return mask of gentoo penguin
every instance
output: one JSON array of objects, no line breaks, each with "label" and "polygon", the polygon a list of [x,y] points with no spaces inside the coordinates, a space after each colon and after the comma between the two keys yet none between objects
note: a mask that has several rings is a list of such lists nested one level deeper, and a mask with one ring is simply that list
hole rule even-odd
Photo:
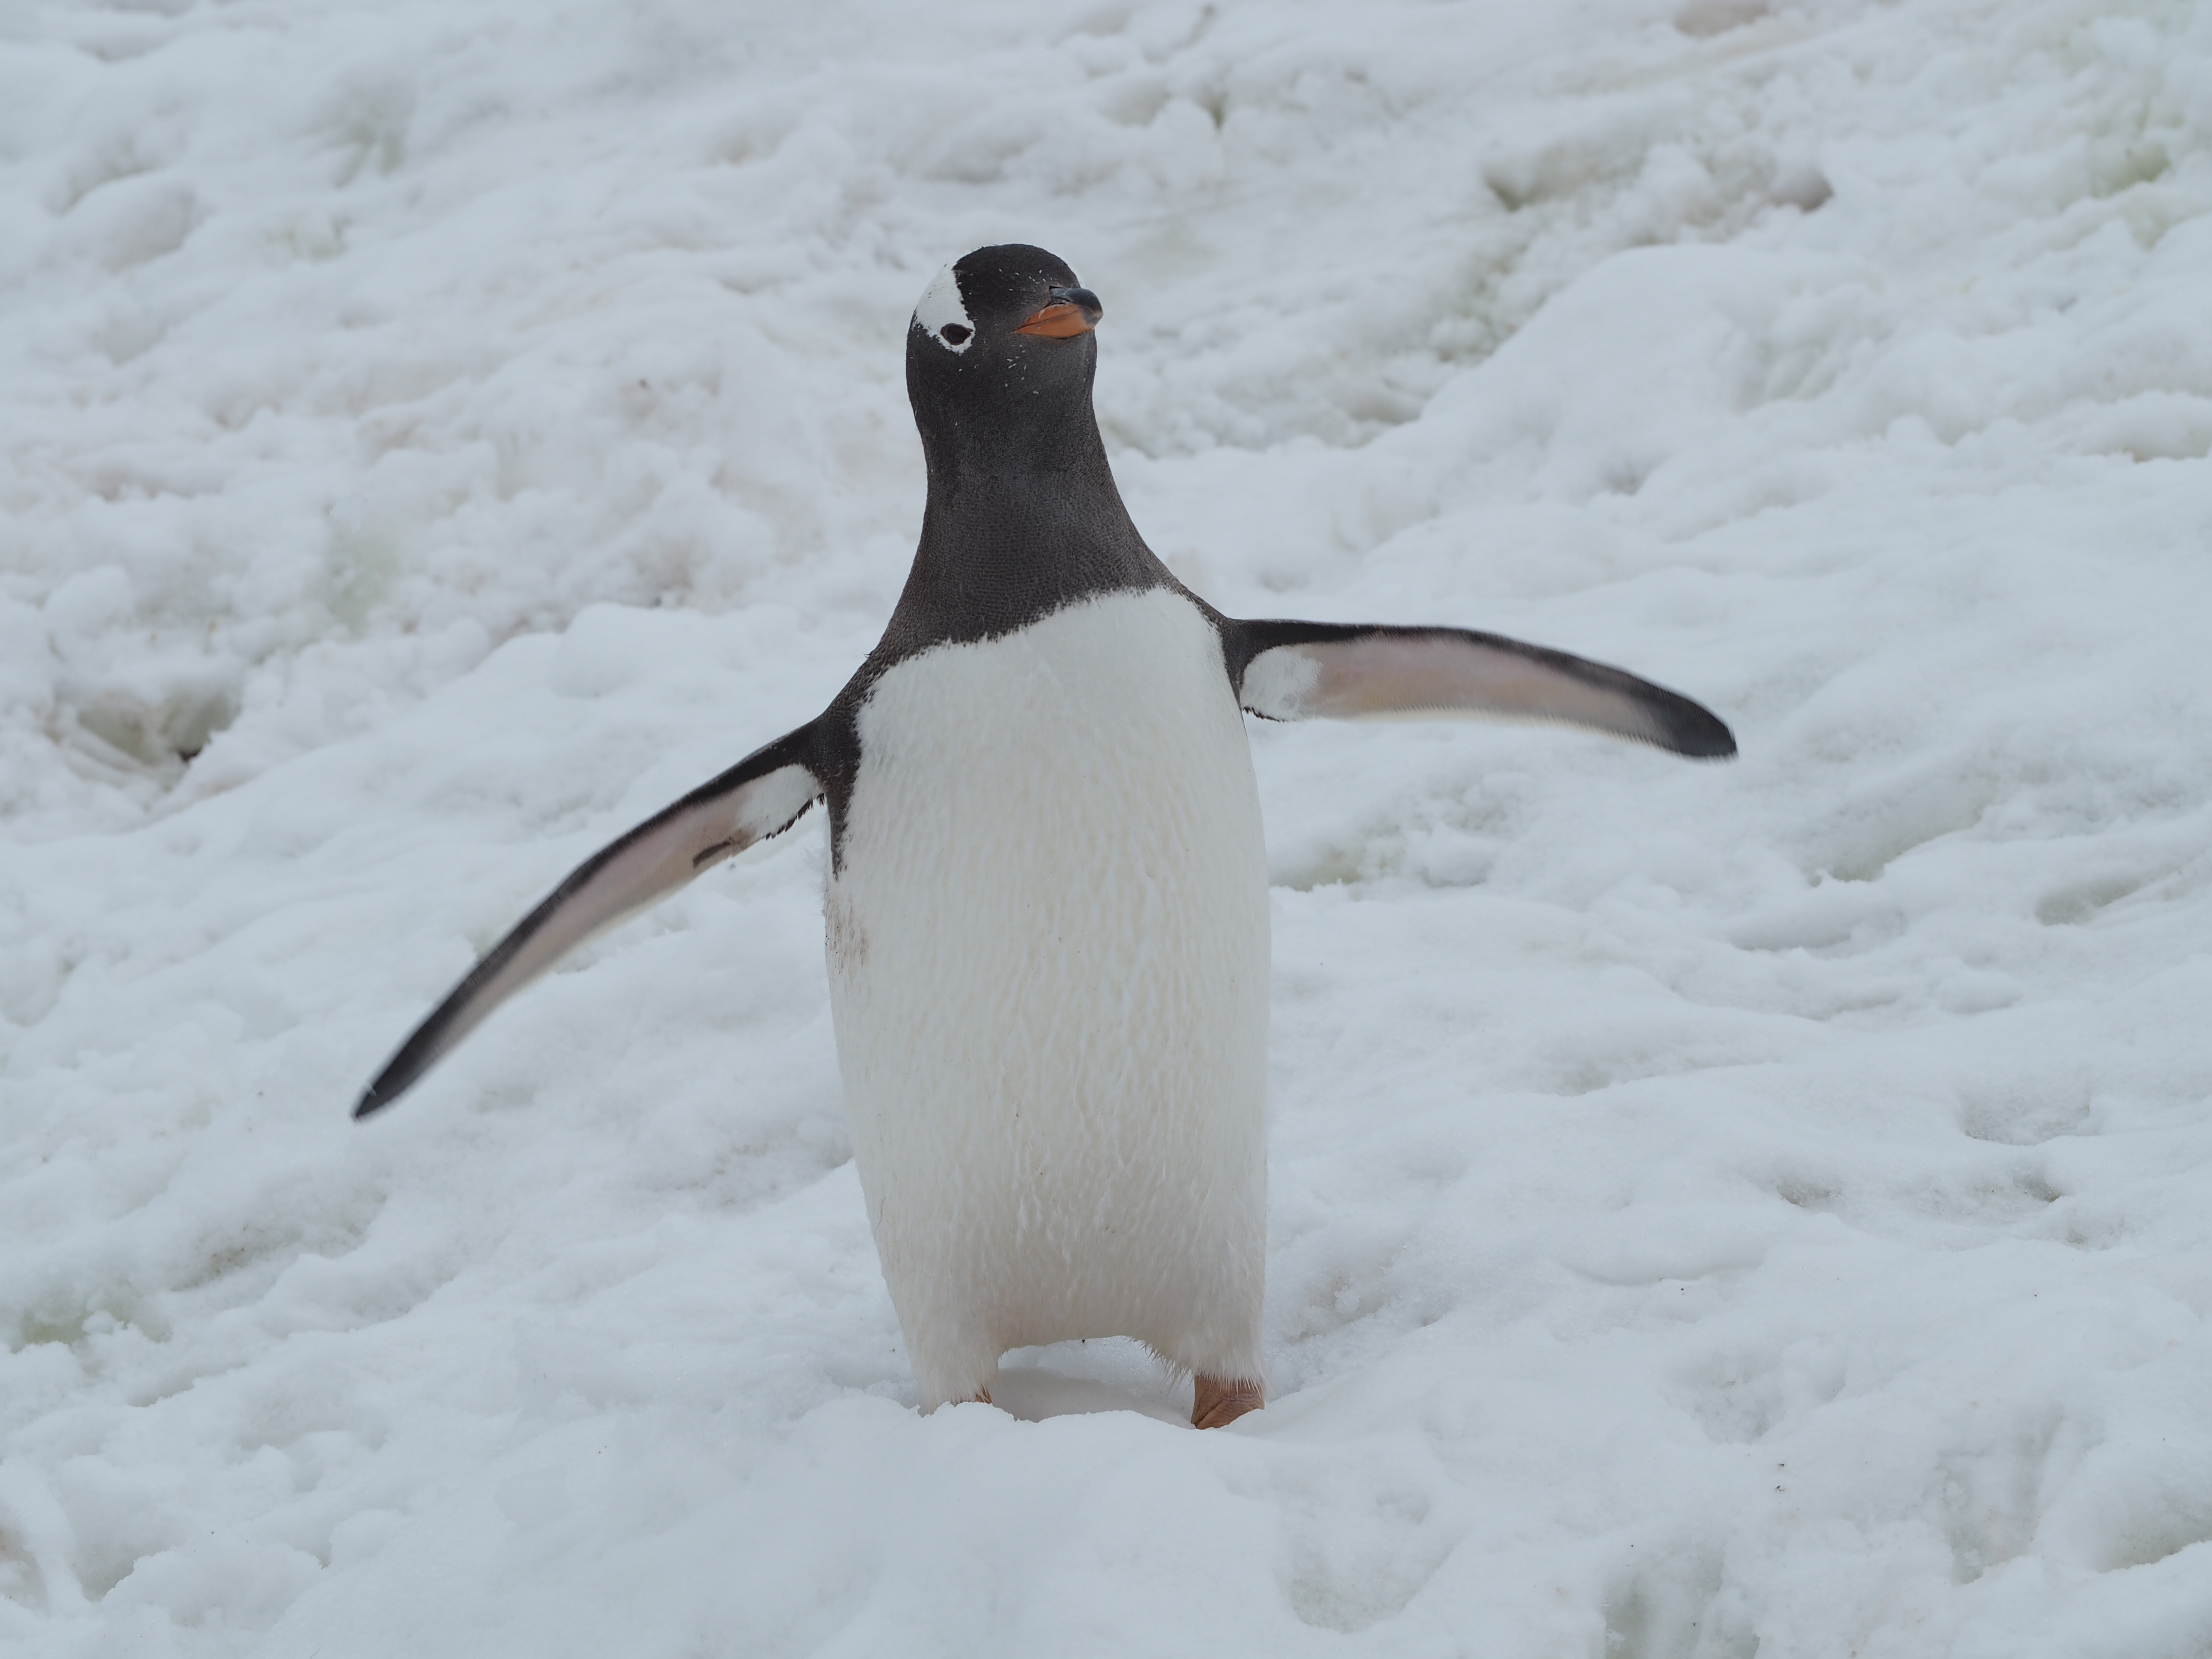
[{"label": "gentoo penguin", "polygon": [[927,506],[912,569],[880,641],[820,717],[765,745],[586,860],[499,944],[408,1039],[359,1101],[357,1117],[391,1103],[492,1011],[580,943],[824,803],[830,841],[824,915],[833,1018],[860,1181],[923,1406],[988,1398],[1005,1350],[1085,1336],[1132,1335],[1194,1380],[1194,1424],[1213,1427],[1262,1404],[1268,910],[1260,806],[1240,709],[1267,720],[1445,714],[1565,722],[1703,758],[1734,753],[1729,730],[1703,706],[1627,673],[1557,652],[1462,629],[1231,619],[1190,591],[1147,548],[1119,497],[1091,405],[1101,302],[1057,257],[1017,244],[977,249],[939,273],[920,300],[906,337],[908,386],[927,465]]}]

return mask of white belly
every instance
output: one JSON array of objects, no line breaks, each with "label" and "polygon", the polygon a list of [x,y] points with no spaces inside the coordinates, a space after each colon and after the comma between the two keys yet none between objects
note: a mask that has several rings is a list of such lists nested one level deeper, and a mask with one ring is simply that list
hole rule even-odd
[{"label": "white belly", "polygon": [[1079,1336],[1134,1335],[1180,1366],[1257,1382],[1265,1237],[1265,1055],[1268,927],[1262,832],[1248,742],[1212,629],[1188,599],[1158,591],[1088,600],[1000,641],[937,647],[884,673],[858,717],[862,756],[826,901],[832,1006],[859,1173],[926,1408],[987,1389],[1005,1349]]}]

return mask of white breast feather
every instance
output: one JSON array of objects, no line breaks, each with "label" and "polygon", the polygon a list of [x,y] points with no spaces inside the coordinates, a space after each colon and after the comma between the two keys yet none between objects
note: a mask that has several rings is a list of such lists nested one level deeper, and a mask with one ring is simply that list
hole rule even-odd
[{"label": "white breast feather", "polygon": [[857,1158],[885,1273],[927,1407],[988,1388],[1005,1348],[1089,1335],[1139,1336],[1179,1366],[1257,1382],[1265,1210],[1264,1102],[1267,918],[1262,836],[1248,742],[1212,629],[1186,599],[1158,590],[1090,600],[1002,640],[935,648],[886,672],[859,716],[862,755],[827,904],[833,1010]]}]

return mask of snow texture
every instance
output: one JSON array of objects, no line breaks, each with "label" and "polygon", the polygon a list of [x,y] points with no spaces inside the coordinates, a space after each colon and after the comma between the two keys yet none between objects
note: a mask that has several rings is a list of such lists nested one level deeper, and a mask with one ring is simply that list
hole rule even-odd
[{"label": "snow texture", "polygon": [[[498,0],[21,0],[0,16],[0,1637],[9,1656],[1327,1655],[2201,1659],[2212,1647],[2212,8],[2099,0],[1414,0],[789,5]],[[1727,768],[1565,732],[1476,725],[1254,727],[1274,890],[1267,1411],[1198,1435],[1171,1381],[1127,1343],[1012,1355],[999,1401],[920,1415],[852,1167],[826,1009],[818,814],[604,938],[502,1012],[398,1109],[357,1127],[346,1109],[411,1023],[563,872],[613,836],[821,708],[876,637],[902,580],[923,498],[901,365],[914,299],[947,258],[1006,239],[1052,247],[1104,299],[1098,405],[1135,519],[1182,576],[1229,613],[1470,625],[1618,663],[1714,706],[1744,745]]]}]

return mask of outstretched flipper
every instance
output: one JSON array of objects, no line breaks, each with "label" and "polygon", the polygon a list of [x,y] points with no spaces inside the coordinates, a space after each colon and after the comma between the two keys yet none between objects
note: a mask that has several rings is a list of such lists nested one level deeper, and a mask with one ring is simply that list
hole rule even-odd
[{"label": "outstretched flipper", "polygon": [[364,1117],[392,1102],[504,1001],[544,973],[571,950],[681,887],[708,867],[791,826],[824,791],[815,759],[811,723],[764,747],[609,845],[578,867],[493,949],[409,1037],[362,1097],[353,1115]]},{"label": "outstretched flipper", "polygon": [[1274,720],[1461,714],[1576,726],[1701,758],[1731,757],[1737,747],[1728,726],[1709,710],[1688,698],[1620,670],[1554,650],[1465,629],[1224,619],[1223,637],[1231,677],[1243,706],[1252,714]]}]

